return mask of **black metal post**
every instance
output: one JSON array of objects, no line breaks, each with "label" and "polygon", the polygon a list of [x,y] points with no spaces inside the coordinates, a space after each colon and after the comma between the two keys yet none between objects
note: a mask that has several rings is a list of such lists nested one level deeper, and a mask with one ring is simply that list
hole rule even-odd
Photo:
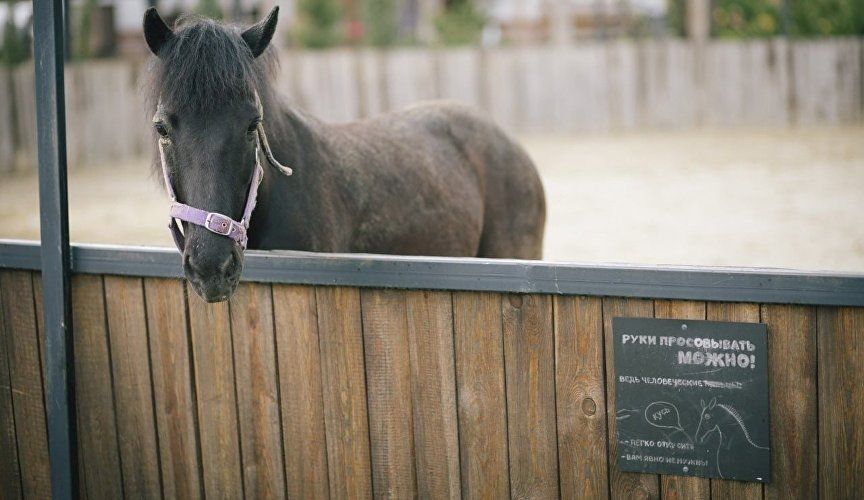
[{"label": "black metal post", "polygon": [[65,33],[63,0],[34,0],[34,48],[38,149],[41,237],[41,262],[44,308],[45,381],[52,496],[56,499],[72,498],[78,492],[76,450],[71,296],[70,291],[70,258],[67,197],[64,76],[64,49]]}]

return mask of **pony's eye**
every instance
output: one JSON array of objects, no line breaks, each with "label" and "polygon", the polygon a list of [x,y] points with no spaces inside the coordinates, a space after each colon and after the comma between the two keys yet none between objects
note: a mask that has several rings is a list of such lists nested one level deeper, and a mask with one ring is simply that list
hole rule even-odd
[{"label": "pony's eye", "polygon": [[256,118],[256,119],[251,122],[247,128],[247,132],[249,133],[253,133],[256,131],[259,124],[261,120]]},{"label": "pony's eye", "polygon": [[164,124],[162,123],[155,123],[154,127],[156,131],[159,136],[164,138],[168,137],[168,131]]}]

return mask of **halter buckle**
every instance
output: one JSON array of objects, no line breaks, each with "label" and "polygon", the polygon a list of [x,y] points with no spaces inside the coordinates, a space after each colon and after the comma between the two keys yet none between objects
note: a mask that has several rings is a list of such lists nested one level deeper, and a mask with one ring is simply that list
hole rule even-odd
[{"label": "halter buckle", "polygon": [[235,222],[230,218],[221,214],[210,212],[205,219],[204,227],[214,233],[225,236],[229,236],[234,228]]}]

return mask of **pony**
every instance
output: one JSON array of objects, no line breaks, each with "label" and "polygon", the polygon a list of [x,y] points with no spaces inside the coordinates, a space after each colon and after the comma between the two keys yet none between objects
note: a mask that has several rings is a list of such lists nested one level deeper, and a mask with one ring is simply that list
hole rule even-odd
[{"label": "pony", "polygon": [[[770,454],[770,449],[755,442],[738,410],[731,406],[717,402],[717,398],[713,398],[707,403],[700,399],[701,409],[700,419],[695,434],[699,443],[711,446],[712,452],[711,459],[714,463],[711,468],[715,467],[720,478],[726,478],[747,477],[751,472],[749,463],[740,459],[733,454],[723,452],[728,450],[734,445],[740,449],[741,443],[745,443],[749,454],[755,457],[757,462],[767,461]],[[716,440],[716,452],[712,444],[712,440]]]},{"label": "pony", "polygon": [[[530,259],[541,259],[546,209],[544,192],[538,172],[525,151],[501,129],[469,107],[449,102],[421,103],[400,111],[343,124],[327,124],[288,104],[272,89],[277,59],[269,45],[277,26],[278,6],[265,19],[246,29],[199,17],[183,17],[170,28],[152,7],[144,15],[144,37],[152,54],[144,87],[166,183],[177,204],[203,213],[199,219],[179,217],[183,231],[174,226],[186,278],[200,296],[209,302],[228,300],[240,279],[245,246],[251,249]],[[274,167],[256,175],[261,150]],[[210,225],[210,216],[215,216],[224,231]],[[171,225],[177,224],[173,207]]]},{"label": "pony", "polygon": [[707,432],[715,426],[719,426],[721,430],[725,430],[727,435],[734,437],[737,434],[751,446],[758,449],[768,449],[768,447],[762,446],[754,442],[744,421],[738,410],[733,407],[717,402],[716,396],[706,404],[704,400],[700,400],[701,409],[700,418],[695,435],[699,437],[700,430],[704,424]]}]

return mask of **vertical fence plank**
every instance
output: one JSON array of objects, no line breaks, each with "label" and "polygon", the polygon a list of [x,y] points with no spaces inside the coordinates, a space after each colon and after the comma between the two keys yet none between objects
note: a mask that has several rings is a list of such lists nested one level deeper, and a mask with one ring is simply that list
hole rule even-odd
[{"label": "vertical fence plank", "polygon": [[331,498],[372,498],[371,469],[363,345],[359,291],[355,288],[337,287],[317,287],[316,294],[324,402],[324,409],[328,456],[329,480]]},{"label": "vertical fence plank", "polygon": [[[11,342],[11,330],[7,331],[6,322],[10,321],[12,312],[10,310],[8,319],[4,307],[4,302],[0,295],[0,497],[12,500],[22,498],[21,483],[21,476],[18,452],[18,445],[15,433],[15,419],[13,405],[13,396],[7,347]],[[0,285],[4,281],[0,275]],[[6,272],[0,272],[1,275]]]},{"label": "vertical fence plank", "polygon": [[116,405],[118,436],[125,494],[132,498],[153,498],[161,495],[159,457],[153,404],[144,294],[142,280],[137,278],[106,276],[104,281]]},{"label": "vertical fence plank", "polygon": [[602,304],[600,298],[554,296],[555,378],[561,498],[608,498],[606,407],[604,375]]},{"label": "vertical fence plank", "polygon": [[46,498],[50,496],[50,475],[48,455],[46,418],[42,380],[41,363],[34,305],[34,299],[31,275],[25,271],[2,271],[0,275],[0,292],[2,296],[3,317],[13,409],[23,496],[27,498]]},{"label": "vertical fence plank", "polygon": [[437,86],[439,98],[456,100],[474,106],[479,106],[481,102],[480,87],[482,65],[481,60],[481,49],[474,47],[450,48],[437,51]]},{"label": "vertical fence plank", "polygon": [[285,471],[289,498],[311,499],[328,497],[329,493],[323,401],[315,289],[309,286],[274,285],[272,289],[278,359],[278,367],[281,401]]},{"label": "vertical fence plank", "polygon": [[455,341],[460,449],[461,482],[464,498],[507,498],[509,494],[509,479],[507,445],[507,421],[500,295],[489,293],[466,293],[458,292],[453,294],[454,335]]},{"label": "vertical fence plank", "polygon": [[638,105],[637,90],[637,64],[636,51],[633,41],[616,41],[604,43],[606,76],[607,80],[606,84],[609,88],[607,101],[603,104],[608,110],[610,127],[614,130],[628,130],[637,128],[637,114],[636,110]]},{"label": "vertical fence plank", "polygon": [[771,427],[771,482],[764,486],[765,499],[784,498],[814,498],[818,495],[817,486],[818,473],[817,466],[818,450],[817,397],[816,314],[813,308],[797,306],[763,305],[761,313],[762,321],[767,324],[769,356],[769,396],[773,404],[770,411]]},{"label": "vertical fence plank", "polygon": [[615,381],[616,373],[614,363],[612,320],[616,317],[653,317],[653,302],[648,300],[621,298],[603,298],[603,313],[607,375],[607,407],[609,439],[609,463],[611,498],[615,499],[644,498],[660,498],[658,475],[644,474],[620,471],[617,464],[617,424],[615,418]]},{"label": "vertical fence plank", "polygon": [[552,298],[547,295],[524,295],[512,294],[501,298],[506,379],[509,453],[511,496],[515,498],[554,498],[558,496],[558,476],[555,401],[555,382],[554,345],[552,319]]},{"label": "vertical fence plank", "polygon": [[[710,480],[707,478],[661,475],[661,490],[663,499],[711,499]],[[706,317],[706,304],[702,302],[674,300],[656,300],[654,305],[656,318],[704,320]]]},{"label": "vertical fence plank", "polygon": [[383,62],[383,73],[386,79],[386,101],[391,112],[423,100],[434,99],[437,93],[434,55],[432,51],[413,48],[403,48],[388,51],[387,55]]},{"label": "vertical fence plank", "polygon": [[274,340],[273,308],[270,285],[262,284],[240,283],[230,302],[231,319],[238,400],[238,410],[241,439],[245,495],[252,498],[283,498],[285,493],[285,487],[279,405],[280,401],[277,383],[276,356]]},{"label": "vertical fence plank", "polygon": [[375,496],[386,498],[409,498],[417,495],[417,490],[414,463],[413,418],[407,320],[406,313],[405,292],[393,290],[361,290],[361,301],[368,402],[373,484]]},{"label": "vertical fence plank", "polygon": [[453,336],[452,301],[450,292],[408,291],[406,295],[407,323],[410,356],[415,450],[418,497],[460,499],[459,452]]},{"label": "vertical fence plank", "polygon": [[478,81],[481,86],[479,93],[486,111],[498,125],[511,132],[519,129],[521,125],[523,107],[522,103],[521,88],[518,88],[516,76],[520,71],[518,55],[513,48],[498,48],[484,51],[480,60],[483,65],[481,75]]},{"label": "vertical fence plank", "polygon": [[367,118],[379,114],[387,108],[387,102],[384,73],[386,53],[378,50],[360,49],[356,54],[359,118]]},{"label": "vertical fence plank", "polygon": [[[44,299],[43,294],[41,272],[32,272],[32,279],[36,317],[37,334],[39,338],[40,357],[42,366],[42,376],[44,381],[46,374],[46,367],[44,333]],[[84,465],[79,459],[77,465],[78,473],[78,493],[82,499],[87,499],[86,478],[84,470]],[[80,444],[78,450],[80,454]]]},{"label": "vertical fence plank", "polygon": [[864,373],[861,362],[864,357],[864,308],[837,308],[821,307],[818,312],[819,454],[819,489],[821,498],[852,498],[864,491],[864,410]]},{"label": "vertical fence plank", "polygon": [[120,498],[123,494],[122,474],[118,446],[115,409],[112,384],[110,352],[106,323],[104,294],[102,276],[77,275],[72,278],[72,294],[75,365],[75,391],[78,425],[79,459],[84,473],[82,484],[86,486],[86,495],[90,498]]},{"label": "vertical fence plank", "polygon": [[13,69],[12,81],[14,98],[16,103],[16,114],[17,122],[15,126],[17,132],[18,148],[17,154],[20,159],[20,163],[35,170],[37,165],[36,150],[36,109],[35,86],[35,71],[32,63],[27,63]]},{"label": "vertical fence plank", "polygon": [[200,435],[205,497],[239,498],[243,496],[243,480],[241,472],[241,456],[237,418],[237,410],[229,310],[227,303],[207,304],[191,288],[187,288],[187,295],[192,342]]},{"label": "vertical fence plank", "polygon": [[203,495],[200,473],[200,461],[195,400],[192,377],[185,293],[181,280],[146,278],[144,283],[147,323],[152,364],[153,393],[159,445],[164,498],[197,498]]},{"label": "vertical fence plank", "polygon": [[[758,304],[731,303],[712,303],[707,304],[707,319],[713,321],[726,321],[756,323],[760,322],[760,310]],[[711,479],[711,496],[712,500],[734,499],[739,500],[758,500],[762,498],[762,483],[715,479]]]},{"label": "vertical fence plank", "polygon": [[0,174],[2,174],[13,171],[15,166],[15,144],[14,137],[15,117],[14,108],[16,105],[12,84],[12,72],[7,66],[0,70],[0,102],[5,103],[0,108]]}]

